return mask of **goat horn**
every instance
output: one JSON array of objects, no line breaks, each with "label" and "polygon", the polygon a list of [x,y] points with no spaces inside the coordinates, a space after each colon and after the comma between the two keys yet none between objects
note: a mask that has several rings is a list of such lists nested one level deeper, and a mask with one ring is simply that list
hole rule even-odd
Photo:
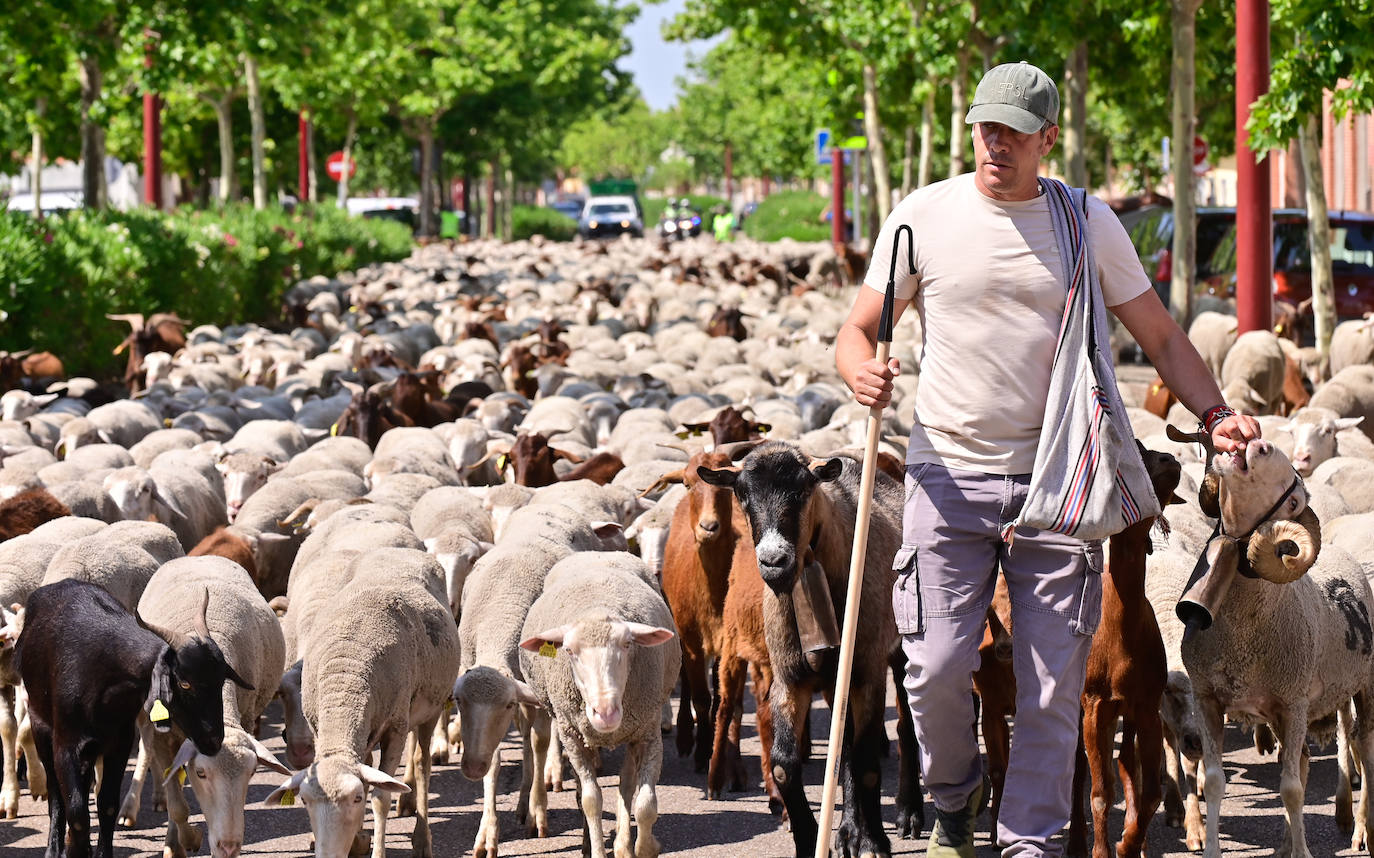
[{"label": "goat horn", "polygon": [[694,446],[690,446],[686,444],[675,442],[656,442],[655,446],[661,447],[669,449],[674,449],[692,455],[700,449],[700,445]]},{"label": "goat horn", "polygon": [[768,439],[756,439],[746,441],[732,442],[720,445],[715,448],[714,452],[724,452],[732,462],[746,455],[754,449],[762,444],[766,443]]},{"label": "goat horn", "polygon": [[139,616],[139,621],[150,631],[162,639],[174,650],[180,649],[190,640],[190,636],[182,632],[161,626]]},{"label": "goat horn", "polygon": [[194,624],[194,629],[197,636],[207,641],[211,639],[207,623],[207,612],[210,599],[210,593],[207,586],[203,590],[203,596],[199,612],[195,615]]},{"label": "goat horn", "polygon": [[1278,584],[1290,583],[1303,576],[1315,562],[1321,547],[1321,529],[1319,520],[1309,507],[1292,520],[1273,520],[1262,523],[1250,539],[1248,558],[1254,571],[1266,580]]},{"label": "goat horn", "polygon": [[12,352],[8,356],[16,359],[25,357],[34,352],[34,347]]},{"label": "goat horn", "polygon": [[144,325],[144,315],[135,313],[133,314],[106,314],[106,318],[113,321],[123,321],[129,324],[135,332],[143,329]]}]

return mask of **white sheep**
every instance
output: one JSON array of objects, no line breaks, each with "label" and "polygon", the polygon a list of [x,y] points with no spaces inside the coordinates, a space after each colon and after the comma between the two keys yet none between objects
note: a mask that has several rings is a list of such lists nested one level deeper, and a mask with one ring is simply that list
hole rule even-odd
[{"label": "white sheep", "polygon": [[[1365,767],[1374,762],[1374,729],[1366,718],[1374,705],[1374,595],[1360,565],[1344,550],[1322,542],[1320,522],[1308,506],[1309,495],[1286,456],[1267,441],[1255,440],[1238,455],[1217,454],[1198,497],[1204,512],[1221,517],[1221,533],[1208,543],[1204,556],[1205,572],[1178,604],[1187,629],[1180,649],[1202,713],[1207,816],[1205,856],[1220,857],[1220,817],[1226,782],[1222,758],[1222,721],[1227,715],[1254,725],[1271,724],[1280,743],[1280,795],[1287,811],[1288,835],[1282,851],[1297,858],[1309,858],[1303,818],[1309,728],[1337,713],[1354,696],[1361,715],[1355,729],[1357,758]],[[1360,804],[1353,845],[1359,849],[1369,828],[1367,792]]]},{"label": "white sheep", "polygon": [[[664,598],[649,582],[653,577],[642,561],[627,554],[596,552],[571,555],[551,570],[543,593],[528,612],[522,634],[521,666],[536,697],[548,707],[581,785],[581,805],[590,835],[590,855],[601,858],[606,855],[602,827],[602,797],[596,770],[596,750],[628,745],[620,775],[615,854],[654,858],[660,851],[652,830],[658,816],[656,786],[662,763],[661,709],[672,693],[681,663],[677,646],[660,646],[676,637],[676,628]],[[631,812],[637,827],[637,838],[631,851]]]},{"label": "white sheep", "polygon": [[128,520],[156,520],[169,526],[177,535],[184,550],[190,551],[207,535],[228,523],[223,496],[217,484],[212,484],[200,473],[193,469],[154,463],[151,468],[131,467],[118,469],[107,474],[103,482],[103,488]]},{"label": "white sheep", "polygon": [[1275,411],[1282,401],[1282,391],[1286,364],[1283,350],[1278,344],[1276,335],[1269,331],[1248,331],[1239,336],[1227,354],[1222,366],[1220,381],[1224,388],[1238,381],[1247,384],[1264,404],[1257,407],[1256,413]]},{"label": "white sheep", "polygon": [[1329,354],[1330,373],[1334,375],[1348,366],[1364,364],[1374,364],[1374,327],[1368,319],[1342,321],[1332,330]]},{"label": "white sheep", "polygon": [[165,526],[154,522],[119,521],[63,546],[53,555],[39,585],[71,578],[100,585],[133,613],[149,580],[161,565],[185,554],[174,532]]},{"label": "white sheep", "polygon": [[129,453],[133,460],[133,464],[143,468],[148,468],[156,457],[164,452],[175,449],[189,449],[202,443],[204,439],[196,433],[186,429],[176,429],[169,428],[158,430],[146,436],[136,444],[129,448]]},{"label": "white sheep", "polygon": [[1308,482],[1311,487],[1329,487],[1335,490],[1344,501],[1349,513],[1360,513],[1374,511],[1374,462],[1368,459],[1337,456],[1324,462],[1314,470]]},{"label": "white sheep", "polygon": [[1299,409],[1292,414],[1285,428],[1292,437],[1292,463],[1303,477],[1311,476],[1315,468],[1327,460],[1337,455],[1337,434],[1344,430],[1355,428],[1363,421],[1363,417],[1341,417],[1329,409],[1308,406]]},{"label": "white sheep", "polygon": [[[138,616],[164,628],[188,634],[199,632],[209,634],[223,653],[226,661],[251,688],[244,688],[227,679],[223,688],[224,745],[216,755],[205,757],[176,729],[159,734],[146,719],[140,719],[140,734],[153,771],[162,773],[169,816],[163,854],[180,858],[199,849],[203,838],[188,822],[189,809],[177,782],[191,787],[204,814],[213,856],[233,856],[244,842],[244,807],[252,774],[261,765],[285,775],[291,774],[253,735],[258,719],[273,697],[283,664],[283,640],[277,620],[243,567],[223,557],[178,558],[162,566],[149,582],[138,605]],[[129,826],[137,819],[142,781],[136,777],[120,811],[120,819]],[[198,628],[203,592],[207,599],[203,630]]]},{"label": "white sheep", "polygon": [[1315,391],[1308,406],[1327,408],[1341,417],[1365,417],[1359,427],[1369,438],[1374,439],[1374,365],[1359,364],[1346,367]]},{"label": "white sheep", "polygon": [[363,467],[372,459],[372,451],[363,440],[349,436],[335,436],[320,440],[305,451],[295,456],[281,470],[282,476],[293,476],[313,470],[336,469],[348,470],[361,475]]},{"label": "white sheep", "polygon": [[[313,764],[285,781],[264,802],[270,806],[298,793],[305,803],[315,837],[317,855],[343,856],[362,828],[364,795],[373,788],[373,857],[385,858],[385,829],[391,794],[411,789],[390,775],[400,761],[409,735],[414,737],[415,798],[417,818],[412,835],[413,854],[421,858],[433,855],[428,818],[430,762],[426,749],[458,668],[458,636],[450,614],[440,598],[442,578],[432,557],[404,549],[380,549],[359,561],[364,573],[354,579],[316,623],[303,656],[302,693],[304,710],[321,748]],[[382,752],[377,769],[364,762],[376,746]],[[398,552],[409,554],[410,560],[397,564]]]}]

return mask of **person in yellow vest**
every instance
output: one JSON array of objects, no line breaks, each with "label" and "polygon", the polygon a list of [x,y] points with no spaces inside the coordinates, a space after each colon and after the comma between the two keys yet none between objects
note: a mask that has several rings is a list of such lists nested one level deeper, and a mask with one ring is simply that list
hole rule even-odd
[{"label": "person in yellow vest", "polygon": [[735,219],[732,212],[726,206],[718,206],[714,209],[715,213],[712,223],[712,227],[716,240],[720,242],[729,241],[735,224]]}]

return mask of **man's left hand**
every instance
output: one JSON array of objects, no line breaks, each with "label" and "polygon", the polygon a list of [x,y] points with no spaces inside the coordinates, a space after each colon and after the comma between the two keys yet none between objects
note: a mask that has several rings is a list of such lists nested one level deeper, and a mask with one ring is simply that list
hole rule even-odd
[{"label": "man's left hand", "polygon": [[1215,426],[1212,433],[1212,440],[1215,450],[1220,453],[1230,453],[1245,449],[1247,442],[1261,438],[1261,430],[1259,422],[1253,416],[1236,414],[1227,417]]}]

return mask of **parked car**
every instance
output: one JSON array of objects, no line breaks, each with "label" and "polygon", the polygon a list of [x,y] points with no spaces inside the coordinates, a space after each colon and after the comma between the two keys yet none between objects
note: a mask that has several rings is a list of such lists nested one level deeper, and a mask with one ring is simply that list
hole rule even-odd
[{"label": "parked car", "polygon": [[[41,208],[44,215],[52,215],[84,207],[84,197],[81,191],[44,191],[41,197]],[[34,206],[34,195],[30,192],[18,192],[9,197],[6,210],[25,214],[32,214]]]},{"label": "parked car", "polygon": [[[1165,307],[1170,306],[1174,220],[1172,206],[1147,205],[1118,215],[1119,219],[1130,236],[1145,271]],[[1195,282],[1200,282],[1213,275],[1211,261],[1218,244],[1233,226],[1235,219],[1235,208],[1218,208],[1197,209],[1197,240]]]},{"label": "parked car", "polygon": [[572,198],[567,199],[557,200],[549,203],[547,207],[559,212],[565,215],[575,221],[579,220],[585,204],[584,199]]},{"label": "parked car", "polygon": [[579,223],[579,234],[584,238],[591,238],[624,234],[628,233],[636,237],[643,237],[643,223],[633,196],[593,196],[588,199],[584,207]]},{"label": "parked car", "polygon": [[[1332,210],[1329,214],[1331,237],[1331,252],[1337,318],[1359,318],[1368,312],[1374,312],[1374,214]],[[1280,209],[1274,211],[1273,297],[1296,305],[1311,296],[1311,271],[1307,215],[1303,209]],[[1207,267],[1213,272],[1199,284],[1199,292],[1227,298],[1235,298],[1236,235],[1233,226],[1219,241]]]},{"label": "parked car", "polygon": [[365,218],[378,218],[394,220],[404,223],[414,230],[418,224],[419,199],[412,197],[353,197],[346,200],[346,209],[350,214],[359,215]]}]

